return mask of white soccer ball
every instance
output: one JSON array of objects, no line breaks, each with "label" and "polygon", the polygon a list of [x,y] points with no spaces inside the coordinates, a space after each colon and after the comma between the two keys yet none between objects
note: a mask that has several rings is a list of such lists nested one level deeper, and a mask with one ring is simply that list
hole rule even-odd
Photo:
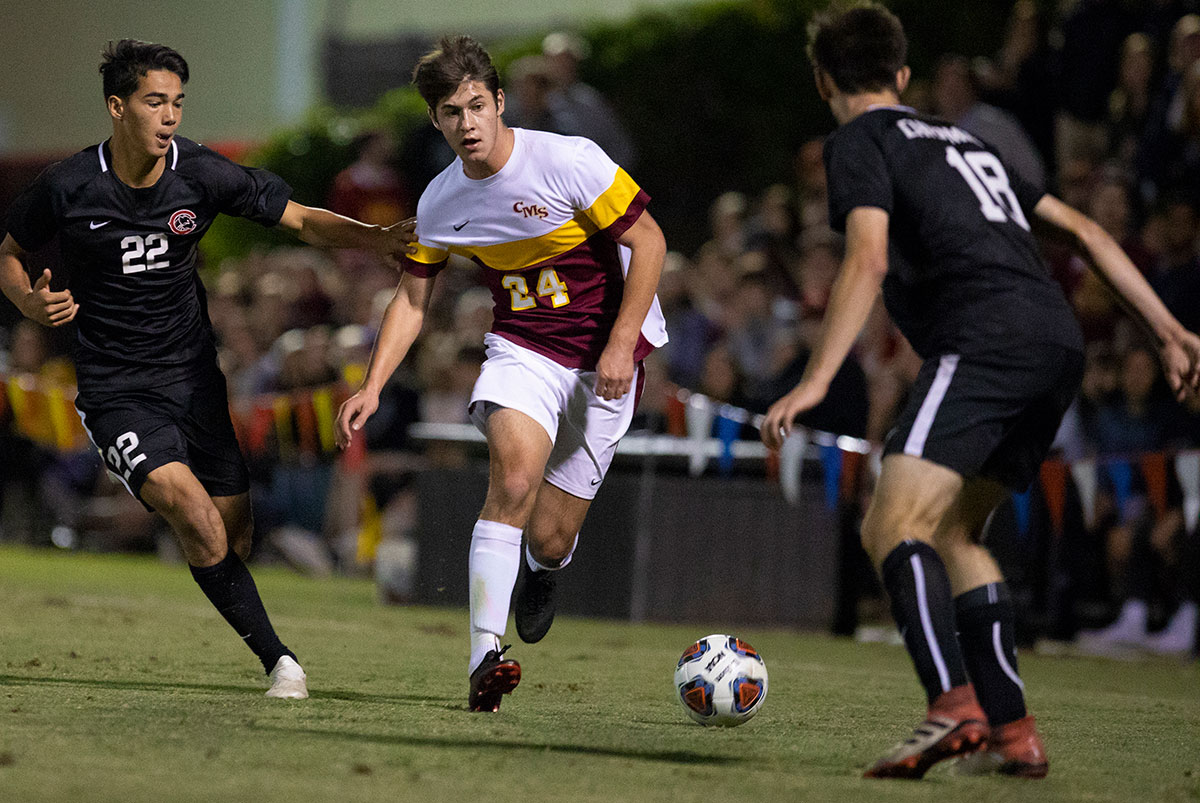
[{"label": "white soccer ball", "polygon": [[685,650],[678,662],[674,675],[674,682],[680,703],[689,716],[700,724],[732,727],[744,723],[758,712],[767,694],[768,676],[764,661],[756,650],[746,642],[728,634],[713,634],[700,639]]}]

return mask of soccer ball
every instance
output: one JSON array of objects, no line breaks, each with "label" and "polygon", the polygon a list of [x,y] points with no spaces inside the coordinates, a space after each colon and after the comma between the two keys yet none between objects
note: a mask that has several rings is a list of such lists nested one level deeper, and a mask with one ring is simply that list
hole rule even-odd
[{"label": "soccer ball", "polygon": [[732,727],[744,723],[758,712],[767,694],[768,676],[764,661],[754,647],[731,635],[715,634],[700,639],[685,650],[678,662],[674,675],[674,682],[680,702],[689,716],[700,724]]}]

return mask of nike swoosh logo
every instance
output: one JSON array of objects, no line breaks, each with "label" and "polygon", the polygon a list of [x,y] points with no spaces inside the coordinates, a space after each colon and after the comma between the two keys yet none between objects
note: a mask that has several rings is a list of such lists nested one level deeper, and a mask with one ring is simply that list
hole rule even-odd
[{"label": "nike swoosh logo", "polygon": [[89,223],[90,229],[94,230],[103,227],[112,221],[104,221],[98,223],[94,221]]},{"label": "nike swoosh logo", "polygon": [[599,485],[602,481],[601,479],[594,479],[592,480],[591,481],[591,486],[595,486]]},{"label": "nike swoosh logo", "polygon": [[453,228],[456,232],[459,231],[471,221],[469,219],[458,225],[454,225]]}]

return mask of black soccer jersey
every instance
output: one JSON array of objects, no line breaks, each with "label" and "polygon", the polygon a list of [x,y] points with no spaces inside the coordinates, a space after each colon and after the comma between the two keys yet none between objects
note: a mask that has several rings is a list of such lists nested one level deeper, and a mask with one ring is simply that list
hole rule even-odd
[{"label": "black soccer jersey", "polygon": [[858,206],[878,207],[889,213],[889,265],[883,288],[885,304],[895,323],[923,358],[946,353],[970,354],[1014,347],[1023,343],[1046,342],[1082,350],[1082,338],[1069,304],[1044,264],[1030,230],[1029,217],[1043,193],[1004,167],[995,150],[961,128],[903,107],[876,107],[839,128],[827,141],[824,153],[828,178],[830,219],[835,230],[844,231],[848,214]]},{"label": "black soccer jersey", "polygon": [[192,141],[177,136],[173,138],[162,177],[150,188],[130,188],[111,171],[112,158],[107,142],[88,148],[48,168],[11,206],[7,230],[22,249],[36,251],[58,234],[64,261],[70,269],[70,288],[79,306],[75,357],[80,387],[131,388],[151,386],[192,369],[203,358],[212,357],[214,342],[197,269],[197,243],[219,213],[244,217],[268,226],[279,223],[292,191],[283,180],[266,171],[243,167]]}]

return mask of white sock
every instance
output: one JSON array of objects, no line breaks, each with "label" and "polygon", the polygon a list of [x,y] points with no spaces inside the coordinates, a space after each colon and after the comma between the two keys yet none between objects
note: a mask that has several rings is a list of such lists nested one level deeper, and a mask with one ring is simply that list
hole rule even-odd
[{"label": "white sock", "polygon": [[478,631],[472,628],[470,638],[471,652],[468,673],[470,675],[490,651],[499,649],[500,645],[497,635],[486,631]]},{"label": "white sock", "polygon": [[505,632],[509,611],[509,606],[519,567],[522,529],[508,525],[482,519],[477,521],[472,534],[468,563],[470,599],[471,655],[468,672],[474,671],[489,650],[498,649],[500,636]]},{"label": "white sock", "polygon": [[573,555],[578,543],[579,534],[577,533],[570,549],[564,559],[556,566],[547,566],[541,563],[534,558],[528,544],[526,545],[525,554],[526,562],[531,571],[555,571],[564,568],[571,562]]}]

